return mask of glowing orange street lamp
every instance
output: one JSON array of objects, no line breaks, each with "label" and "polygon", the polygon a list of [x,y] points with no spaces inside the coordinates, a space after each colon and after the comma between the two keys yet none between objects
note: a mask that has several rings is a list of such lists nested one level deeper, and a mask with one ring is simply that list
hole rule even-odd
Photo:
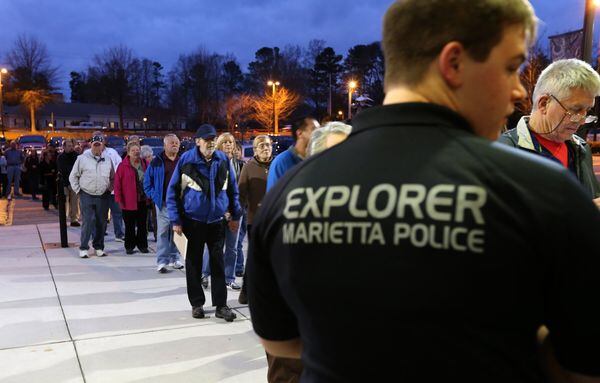
[{"label": "glowing orange street lamp", "polygon": [[352,116],[351,105],[352,107],[352,94],[357,87],[357,82],[355,81],[350,81],[348,84],[348,120],[351,120]]}]

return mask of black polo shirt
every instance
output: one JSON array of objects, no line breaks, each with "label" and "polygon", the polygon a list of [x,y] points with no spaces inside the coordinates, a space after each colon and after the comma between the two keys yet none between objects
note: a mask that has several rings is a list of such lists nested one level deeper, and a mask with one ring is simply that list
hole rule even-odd
[{"label": "black polo shirt", "polygon": [[254,329],[260,337],[270,340],[286,340],[300,337],[303,344],[304,382],[451,382],[533,382],[543,380],[537,360],[536,331],[543,324],[548,326],[559,361],[571,370],[587,374],[600,374],[600,312],[597,300],[600,289],[599,213],[568,170],[536,156],[475,136],[463,118],[444,107],[422,103],[406,103],[370,109],[355,117],[353,132],[345,142],[306,161],[292,170],[268,193],[254,222],[248,266],[248,292]]}]

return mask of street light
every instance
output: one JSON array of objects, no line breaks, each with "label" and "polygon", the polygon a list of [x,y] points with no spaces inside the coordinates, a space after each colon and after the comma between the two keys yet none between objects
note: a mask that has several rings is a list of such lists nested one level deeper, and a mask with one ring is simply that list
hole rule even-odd
[{"label": "street light", "polygon": [[343,111],[339,110],[337,113],[338,115],[338,119],[341,120],[343,119]]},{"label": "street light", "polygon": [[274,134],[277,135],[278,133],[278,123],[276,111],[275,98],[276,86],[280,86],[280,82],[278,81],[273,82],[275,81],[268,80],[267,85],[272,87],[273,108],[273,113],[274,125],[273,123]]},{"label": "street light", "polygon": [[147,124],[146,124],[148,119],[147,117],[143,117],[144,129],[145,132],[147,129]]},{"label": "street light", "polygon": [[348,84],[348,120],[351,120],[352,118],[352,113],[351,109],[352,103],[352,94],[357,87],[357,82],[355,81],[350,81]]},{"label": "street light", "polygon": [[4,117],[3,110],[3,91],[2,78],[2,74],[7,74],[8,72],[6,68],[1,68],[0,71],[0,125],[2,132],[2,136],[5,137]]}]

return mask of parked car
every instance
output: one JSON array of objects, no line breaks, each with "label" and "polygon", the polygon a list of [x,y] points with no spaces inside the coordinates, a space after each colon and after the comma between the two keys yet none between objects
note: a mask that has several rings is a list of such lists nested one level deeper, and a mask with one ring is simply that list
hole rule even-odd
[{"label": "parked car", "polygon": [[61,148],[63,143],[64,138],[61,136],[51,136],[53,137],[49,137],[47,141],[48,144],[51,144],[57,148]]},{"label": "parked car", "polygon": [[125,151],[126,144],[125,139],[119,136],[107,136],[106,139],[106,143],[105,141],[106,146],[112,148],[116,150],[121,157]]},{"label": "parked car", "polygon": [[23,135],[18,137],[16,141],[20,148],[23,149],[34,148],[39,156],[41,153],[47,146],[45,137],[42,135]]},{"label": "parked car", "polygon": [[163,151],[164,146],[163,142],[163,138],[157,137],[145,137],[140,140],[140,145],[142,146],[147,145],[151,147],[153,152],[154,157],[155,156],[159,154]]}]

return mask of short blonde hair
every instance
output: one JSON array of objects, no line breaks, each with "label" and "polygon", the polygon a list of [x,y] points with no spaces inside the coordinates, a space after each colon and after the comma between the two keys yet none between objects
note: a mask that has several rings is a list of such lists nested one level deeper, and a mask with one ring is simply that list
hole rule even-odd
[{"label": "short blonde hair", "polygon": [[226,133],[228,132],[222,134],[217,138],[216,147],[217,150],[222,150],[222,147],[225,141],[227,140],[228,142],[230,139],[235,146],[235,140],[234,136],[230,133]]},{"label": "short blonde hair", "polygon": [[139,142],[134,140],[135,141],[129,141],[127,144],[126,148],[126,152],[129,153],[130,149],[134,146],[141,147]]}]

